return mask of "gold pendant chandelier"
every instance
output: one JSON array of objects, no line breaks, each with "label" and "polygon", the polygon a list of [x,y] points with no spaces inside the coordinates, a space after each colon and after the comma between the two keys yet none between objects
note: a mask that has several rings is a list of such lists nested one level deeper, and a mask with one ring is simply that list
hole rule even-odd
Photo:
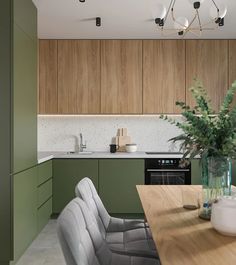
[{"label": "gold pendant chandelier", "polygon": [[[157,25],[159,30],[161,30],[163,36],[169,36],[175,34],[183,38],[187,33],[191,33],[198,37],[201,37],[203,31],[209,31],[214,30],[220,27],[224,26],[224,18],[227,12],[227,8],[223,3],[219,4],[214,0],[206,0],[204,1],[209,1],[211,5],[209,11],[209,20],[203,23],[201,17],[201,12],[202,4],[204,0],[187,0],[192,6],[194,12],[192,17],[189,21],[185,16],[180,16],[176,17],[175,10],[177,0],[171,0],[169,6],[167,7],[160,3],[156,3],[153,7],[153,11],[155,17],[154,20]],[[171,19],[174,26],[169,26],[171,23]],[[180,0],[183,2],[186,0]]]}]

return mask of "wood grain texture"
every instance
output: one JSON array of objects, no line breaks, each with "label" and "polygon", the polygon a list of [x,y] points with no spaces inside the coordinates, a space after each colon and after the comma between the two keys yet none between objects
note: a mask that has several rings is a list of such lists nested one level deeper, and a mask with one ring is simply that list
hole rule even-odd
[{"label": "wood grain texture", "polygon": [[95,114],[100,113],[100,40],[59,40],[58,43],[58,108],[60,114]]},{"label": "wood grain texture", "polygon": [[144,40],[143,43],[143,111],[145,114],[156,113],[180,113],[180,109],[175,105],[176,101],[185,101],[185,41],[179,40]]},{"label": "wood grain texture", "polygon": [[193,78],[199,79],[207,90],[209,97],[212,102],[212,106],[217,112],[228,88],[228,40],[186,40],[186,85],[187,89],[186,94],[186,99],[187,103],[191,106],[195,105],[195,103],[190,92],[189,93],[188,88],[192,86],[193,82]]},{"label": "wood grain texture", "polygon": [[[154,185],[155,186],[148,185],[144,186],[137,186],[138,191],[147,220],[150,226],[153,237],[158,250],[162,265],[211,265],[221,265],[225,264],[230,265],[235,265],[236,257],[236,239],[233,237],[227,237],[220,234],[213,229],[210,222],[202,220],[198,218],[198,210],[193,211],[185,210],[182,206],[182,189],[187,187],[174,185],[170,186]],[[201,186],[188,186],[188,189],[197,192],[201,192]]]},{"label": "wood grain texture", "polygon": [[39,40],[39,88],[38,95],[39,99],[38,108],[40,114],[57,114],[57,40]]},{"label": "wood grain texture", "polygon": [[106,114],[138,114],[142,113],[142,40],[103,40],[101,43],[101,113]]},{"label": "wood grain texture", "polygon": [[[229,87],[236,79],[236,40],[229,40]],[[236,96],[235,94],[233,105],[235,105],[236,103]]]}]

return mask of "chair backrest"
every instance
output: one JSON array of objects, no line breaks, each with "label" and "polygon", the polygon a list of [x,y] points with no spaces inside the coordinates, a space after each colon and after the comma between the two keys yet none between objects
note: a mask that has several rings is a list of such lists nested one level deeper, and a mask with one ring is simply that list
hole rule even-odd
[{"label": "chair backrest", "polygon": [[63,252],[67,265],[107,265],[111,263],[112,254],[107,244],[99,230],[97,222],[95,218],[84,202],[79,198],[74,198],[65,208],[60,215],[58,219],[58,230],[57,228],[58,235]]},{"label": "chair backrest", "polygon": [[103,204],[96,190],[92,181],[87,177],[85,177],[78,183],[75,189],[76,196],[82,198],[82,200],[86,203],[88,207],[93,213],[98,223],[99,227],[102,232],[102,233],[105,238],[106,230],[109,226],[110,220],[111,218]]}]

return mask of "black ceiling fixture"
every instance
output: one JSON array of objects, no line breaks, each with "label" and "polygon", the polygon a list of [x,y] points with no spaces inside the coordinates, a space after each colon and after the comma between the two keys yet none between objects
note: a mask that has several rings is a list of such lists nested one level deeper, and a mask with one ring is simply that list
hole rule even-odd
[{"label": "black ceiling fixture", "polygon": [[78,0],[82,3],[84,3],[86,1],[84,0]]},{"label": "black ceiling fixture", "polygon": [[101,26],[101,17],[96,17],[96,26],[99,27]]}]

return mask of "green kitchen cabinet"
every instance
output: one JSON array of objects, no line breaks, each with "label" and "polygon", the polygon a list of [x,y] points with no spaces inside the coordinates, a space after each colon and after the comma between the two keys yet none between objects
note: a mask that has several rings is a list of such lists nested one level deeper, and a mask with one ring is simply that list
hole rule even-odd
[{"label": "green kitchen cabinet", "polygon": [[17,174],[13,176],[14,178],[14,202],[13,206],[14,210],[14,245],[14,260],[16,260],[23,254],[26,249],[37,235],[37,200],[37,166]]},{"label": "green kitchen cabinet", "polygon": [[38,232],[40,232],[48,222],[51,216],[52,212],[52,181],[53,183],[52,174],[52,160],[45,162],[38,165],[37,170],[38,168],[37,183],[37,194],[38,202],[37,206],[38,206],[37,212],[38,226]]},{"label": "green kitchen cabinet", "polygon": [[53,213],[60,213],[65,206],[75,197],[75,187],[78,182],[83,178],[87,176],[87,177],[91,178],[96,188],[98,187],[98,160],[94,159],[54,159],[53,162]]},{"label": "green kitchen cabinet", "polygon": [[42,205],[38,208],[37,215],[37,220],[38,232],[40,232],[45,226],[48,222],[51,216],[52,212],[52,198],[51,198],[48,200]]},{"label": "green kitchen cabinet", "polygon": [[47,161],[38,165],[38,185],[40,185],[52,178],[52,160],[48,161]]},{"label": "green kitchen cabinet", "polygon": [[201,170],[200,159],[193,159],[191,162],[191,184],[194,185],[200,185],[202,184],[201,177]]},{"label": "green kitchen cabinet", "polygon": [[111,213],[141,213],[143,212],[138,194],[136,189],[136,185],[140,185],[144,184],[144,159],[101,159],[99,162],[99,194],[107,210]]},{"label": "green kitchen cabinet", "polygon": [[[37,163],[37,34],[32,33],[32,29],[36,30],[36,9],[31,0],[25,0],[21,1],[15,1],[14,14],[18,14],[14,24],[13,63],[13,173],[19,172],[36,165]],[[32,22],[32,28],[31,30],[27,27]],[[25,15],[30,11],[29,16]],[[31,32],[28,35],[27,32]]]},{"label": "green kitchen cabinet", "polygon": [[14,23],[18,25],[19,27],[23,29],[26,34],[31,37],[34,41],[37,40],[37,10],[35,6],[32,1],[33,0],[14,0],[13,11],[14,9]]}]

